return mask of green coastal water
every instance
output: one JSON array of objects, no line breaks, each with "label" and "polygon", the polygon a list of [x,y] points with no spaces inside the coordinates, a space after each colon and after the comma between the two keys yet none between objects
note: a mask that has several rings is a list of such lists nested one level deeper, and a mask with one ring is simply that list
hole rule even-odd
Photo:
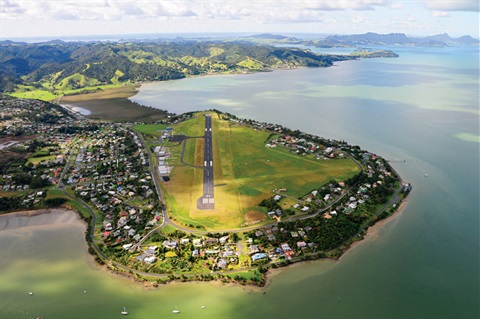
[{"label": "green coastal water", "polygon": [[[306,69],[247,75],[205,77],[144,85],[134,101],[175,112],[215,108],[248,118],[276,123],[331,138],[343,139],[391,160],[407,160],[392,163],[402,176],[414,186],[405,209],[336,262],[322,261],[301,264],[277,274],[264,292],[251,292],[242,288],[215,284],[173,284],[149,291],[134,283],[99,271],[87,255],[82,226],[74,223],[63,223],[52,226],[29,226],[0,232],[0,318],[34,318],[38,315],[48,318],[118,318],[123,305],[129,309],[129,318],[166,318],[180,316],[184,318],[479,318],[479,250],[479,83],[478,48],[393,48],[401,57],[397,59],[376,59],[344,62],[328,69]],[[171,314],[176,305],[182,312],[178,315]]]}]

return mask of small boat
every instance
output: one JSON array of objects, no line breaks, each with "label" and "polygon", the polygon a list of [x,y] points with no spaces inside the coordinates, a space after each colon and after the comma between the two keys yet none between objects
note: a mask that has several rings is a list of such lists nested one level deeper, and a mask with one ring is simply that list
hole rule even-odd
[{"label": "small boat", "polygon": [[172,312],[175,314],[176,314],[180,313],[180,309],[179,311],[177,306],[176,309],[175,308]]},{"label": "small boat", "polygon": [[30,292],[27,294],[32,295],[33,295],[33,292]]},{"label": "small boat", "polygon": [[127,307],[123,307],[123,311],[121,311],[121,314],[124,315],[128,315],[128,312],[126,308]]},{"label": "small boat", "polygon": [[428,174],[424,174],[424,177],[428,177]]},{"label": "small boat", "polygon": [[207,307],[205,306],[201,306],[202,309],[205,309]]}]

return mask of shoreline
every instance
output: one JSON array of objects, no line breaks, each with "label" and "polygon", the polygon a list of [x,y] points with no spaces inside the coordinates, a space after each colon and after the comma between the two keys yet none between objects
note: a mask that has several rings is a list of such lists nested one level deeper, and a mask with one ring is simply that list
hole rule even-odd
[{"label": "shoreline", "polygon": [[[311,260],[297,261],[286,266],[275,268],[269,268],[265,275],[264,284],[260,286],[249,284],[243,285],[234,281],[223,282],[218,279],[207,281],[188,280],[184,282],[180,280],[170,280],[166,282],[154,284],[153,282],[147,279],[143,280],[137,278],[135,274],[120,270],[115,269],[109,263],[100,264],[95,260],[95,256],[86,252],[86,256],[93,269],[104,272],[123,280],[142,285],[144,289],[157,289],[163,286],[179,284],[206,283],[232,287],[240,287],[250,293],[254,293],[259,292],[266,293],[266,289],[272,284],[275,277],[281,275],[282,272],[301,266],[305,263],[321,261],[327,259],[336,262],[341,261],[343,257],[351,250],[368,240],[375,240],[379,238],[379,231],[382,227],[401,214],[407,205],[408,201],[404,199],[393,214],[377,222],[368,228],[364,237],[360,240],[351,243],[348,247],[343,250],[338,258],[331,258],[327,257]],[[85,231],[89,227],[80,217],[76,211],[64,208],[52,208],[50,209],[43,209],[12,212],[0,215],[0,231],[11,230],[21,227],[49,226],[61,224],[76,224],[85,226]],[[26,220],[31,222],[33,219],[28,217],[37,217],[44,215],[54,217],[53,219],[39,220],[32,224],[28,223],[14,227],[8,225],[10,217],[27,217]],[[6,225],[3,225],[3,219],[7,218]],[[89,245],[88,241],[85,240],[85,245]],[[67,219],[65,215],[69,215]]]},{"label": "shoreline", "polygon": [[[66,224],[83,226],[86,230],[88,226],[80,217],[76,211],[65,208],[52,208],[47,209],[43,208],[44,209],[11,212],[0,215],[0,231],[8,231],[26,227],[50,226]],[[35,217],[37,218],[30,218]]]},{"label": "shoreline", "polygon": [[306,263],[312,262],[313,263],[324,260],[330,260],[334,262],[340,262],[345,255],[359,245],[363,243],[367,242],[367,240],[375,240],[379,238],[379,231],[381,227],[385,225],[396,217],[400,215],[407,205],[408,200],[403,200],[393,214],[377,222],[373,225],[366,229],[366,234],[362,239],[352,242],[348,247],[343,250],[338,258],[332,258],[328,257],[320,258],[312,260],[298,261],[283,267],[274,268],[269,268],[265,275],[265,284],[261,289],[266,289],[272,282],[274,277],[278,276],[283,272],[287,270],[292,269]]},{"label": "shoreline", "polygon": [[375,240],[379,238],[379,232],[381,228],[396,217],[398,217],[405,208],[407,206],[408,200],[404,199],[393,214],[383,219],[378,221],[373,225],[368,228],[364,237],[360,240],[354,242],[347,248],[343,251],[341,255],[337,260],[339,260],[349,251],[353,249],[357,246],[363,243],[367,240]]},{"label": "shoreline", "polygon": [[[73,95],[61,96],[51,101],[59,104],[62,99],[67,101],[63,105],[67,106],[68,103],[69,108],[76,107],[89,111],[91,114],[80,114],[86,117],[94,119],[101,114],[99,111],[84,104],[80,105],[75,105],[84,102],[114,99],[124,100],[125,103],[129,103],[137,107],[151,109],[161,112],[173,113],[170,111],[156,108],[151,106],[140,104],[130,99],[135,96],[140,92],[142,86],[151,84],[189,79],[205,77],[218,77],[244,75],[246,76],[261,73],[267,73],[279,71],[290,71],[308,68],[314,68],[316,67],[297,66],[299,67],[279,68],[265,70],[248,72],[226,73],[205,74],[191,75],[177,79],[173,79],[162,81],[145,81],[129,84],[122,87],[109,88],[98,92],[85,93]],[[332,66],[318,67],[316,68],[327,68],[336,66],[334,63]],[[347,60],[345,61],[336,61],[336,63],[350,61],[352,60]]]}]

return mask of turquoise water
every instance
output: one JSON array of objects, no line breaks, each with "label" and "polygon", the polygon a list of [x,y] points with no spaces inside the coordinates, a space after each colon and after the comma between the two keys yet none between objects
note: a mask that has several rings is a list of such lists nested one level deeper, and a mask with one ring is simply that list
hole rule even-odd
[{"label": "turquoise water", "polygon": [[[177,112],[215,108],[249,118],[276,123],[331,138],[343,139],[391,160],[407,160],[392,164],[414,187],[406,208],[336,262],[322,261],[298,265],[277,275],[263,293],[215,284],[179,284],[148,290],[126,280],[97,271],[87,256],[81,226],[61,225],[46,230],[35,226],[9,231],[0,231],[1,272],[0,291],[0,318],[32,318],[19,311],[37,315],[43,309],[45,318],[117,318],[123,305],[129,309],[131,318],[169,318],[177,305],[183,318],[479,318],[479,250],[479,53],[478,48],[393,48],[401,56],[397,59],[377,59],[343,62],[326,69],[304,69],[247,75],[204,77],[144,85],[134,100],[140,103]],[[28,289],[36,289],[33,297],[27,294]]]}]

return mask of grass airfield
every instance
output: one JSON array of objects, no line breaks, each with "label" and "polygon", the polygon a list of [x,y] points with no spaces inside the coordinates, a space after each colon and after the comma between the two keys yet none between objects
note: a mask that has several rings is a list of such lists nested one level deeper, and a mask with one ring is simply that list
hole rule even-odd
[{"label": "grass airfield", "polygon": [[[172,171],[169,182],[162,184],[169,214],[175,220],[187,225],[204,227],[208,230],[222,230],[238,228],[267,220],[266,208],[258,206],[261,201],[274,195],[273,189],[287,188],[283,194],[290,197],[299,198],[333,179],[341,182],[359,172],[358,166],[350,159],[318,160],[311,156],[299,156],[282,147],[266,148],[265,144],[271,133],[219,119],[218,115],[212,112],[213,136],[215,199],[215,210],[197,210],[197,200],[203,194],[203,169],[182,165],[179,160],[182,148],[178,143],[167,143],[172,155],[171,163],[177,164]],[[183,134],[189,136],[202,136],[204,131],[204,112],[199,112],[191,119],[172,126],[174,134]],[[203,138],[192,138],[187,140],[184,162],[197,166],[203,166],[204,142]],[[140,126],[134,128],[151,136],[155,136],[155,126]],[[289,204],[295,201],[290,198],[284,198]]]}]

